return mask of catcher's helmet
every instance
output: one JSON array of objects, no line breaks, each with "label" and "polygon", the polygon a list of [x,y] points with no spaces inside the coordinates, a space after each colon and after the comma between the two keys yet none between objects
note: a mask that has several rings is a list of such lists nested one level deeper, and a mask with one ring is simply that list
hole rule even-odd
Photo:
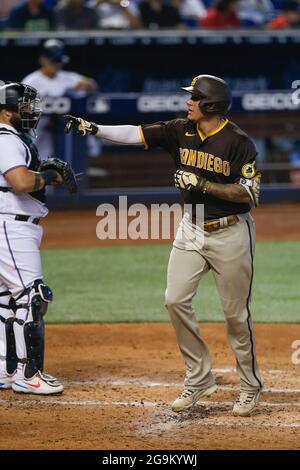
[{"label": "catcher's helmet", "polygon": [[65,54],[65,50],[64,43],[60,40],[54,39],[50,39],[44,42],[41,50],[40,57],[45,57],[51,61],[51,62],[56,63],[67,64],[69,61],[69,57]]},{"label": "catcher's helmet", "polygon": [[5,109],[20,114],[21,120],[21,126],[22,130],[34,129],[37,125],[41,115],[41,102],[40,95],[34,87],[20,83],[13,83],[8,82],[0,87],[0,110]]},{"label": "catcher's helmet", "polygon": [[200,110],[205,114],[219,114],[226,115],[230,108],[232,99],[229,87],[225,81],[220,78],[210,75],[199,75],[193,79],[189,87],[182,87],[181,89],[199,97],[200,102],[199,105]]}]

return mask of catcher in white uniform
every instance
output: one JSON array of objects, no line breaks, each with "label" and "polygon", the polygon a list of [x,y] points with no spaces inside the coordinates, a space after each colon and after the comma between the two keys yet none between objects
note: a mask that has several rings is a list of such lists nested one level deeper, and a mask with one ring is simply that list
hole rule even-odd
[{"label": "catcher in white uniform", "polygon": [[39,248],[43,231],[38,222],[49,213],[45,203],[45,186],[50,184],[64,184],[72,192],[76,192],[76,178],[69,164],[57,159],[40,162],[36,147],[27,132],[36,127],[41,114],[39,94],[35,88],[18,83],[8,83],[0,86],[0,246],[1,253],[0,266],[0,389],[12,388],[16,392],[40,394],[55,394],[63,392],[63,385],[55,378],[43,372],[44,358],[44,316],[47,311],[48,303],[52,301],[52,291],[43,281],[42,269]]}]

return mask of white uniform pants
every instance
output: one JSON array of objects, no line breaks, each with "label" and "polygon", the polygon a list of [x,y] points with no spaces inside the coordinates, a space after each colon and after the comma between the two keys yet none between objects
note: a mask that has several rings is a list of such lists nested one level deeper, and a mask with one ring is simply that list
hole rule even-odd
[{"label": "white uniform pants", "polygon": [[[0,215],[0,293],[8,291],[15,300],[23,291],[32,284],[34,280],[42,278],[42,269],[39,249],[43,233],[42,227],[29,222],[15,221],[13,216]],[[26,358],[26,348],[23,330],[24,326],[14,322],[14,329],[16,344],[16,349],[18,358]],[[5,375],[6,367],[6,342],[5,323],[0,320],[0,373]],[[19,308],[16,313],[16,318],[28,322],[32,321],[31,311],[27,308]],[[0,315],[5,319],[15,316],[11,310],[0,307]],[[10,294],[0,297],[0,303],[8,305]],[[28,304],[28,295],[19,301]],[[22,364],[18,367],[22,370]]]}]

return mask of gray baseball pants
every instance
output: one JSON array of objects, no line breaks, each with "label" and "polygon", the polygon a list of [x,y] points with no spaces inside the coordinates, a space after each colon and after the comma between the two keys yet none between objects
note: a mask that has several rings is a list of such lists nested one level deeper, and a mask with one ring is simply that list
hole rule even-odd
[{"label": "gray baseball pants", "polygon": [[211,371],[212,365],[209,350],[199,331],[199,324],[192,306],[192,302],[202,278],[210,269],[212,270],[224,313],[230,345],[235,355],[237,371],[240,377],[241,385],[241,390],[250,391],[261,389],[263,384],[257,364],[255,339],[250,310],[251,293],[253,276],[253,259],[255,243],[255,224],[250,213],[239,215],[239,222],[234,225],[212,232],[203,232],[202,228],[191,223],[189,214],[185,214],[179,227],[170,256],[167,275],[166,306],[170,314],[175,331],[179,347],[184,359],[186,368],[185,387],[192,389],[205,389],[216,382]]}]

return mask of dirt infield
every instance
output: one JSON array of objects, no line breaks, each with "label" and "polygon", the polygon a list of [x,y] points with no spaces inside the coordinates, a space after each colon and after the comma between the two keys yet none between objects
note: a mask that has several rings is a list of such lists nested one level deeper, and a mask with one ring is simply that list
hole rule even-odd
[{"label": "dirt infield", "polygon": [[1,449],[219,449],[300,449],[300,366],[293,366],[291,361],[292,343],[295,339],[300,339],[300,325],[257,325],[259,361],[265,381],[265,391],[262,395],[260,405],[252,417],[244,418],[233,417],[231,413],[232,402],[238,391],[238,377],[233,371],[235,361],[227,344],[224,325],[220,324],[206,324],[202,326],[202,332],[211,349],[215,373],[220,389],[217,393],[188,412],[176,414],[171,411],[169,404],[181,389],[183,374],[183,365],[171,324],[100,324],[94,325],[48,325],[47,330],[47,370],[58,375],[66,385],[64,395],[55,397],[21,396],[9,391],[0,391]]},{"label": "dirt infield", "polygon": [[[188,412],[173,414],[169,405],[181,389],[183,377],[183,362],[177,346],[172,326],[168,324],[98,324],[94,325],[47,325],[46,370],[57,375],[66,386],[63,396],[51,397],[27,396],[16,395],[10,390],[1,390],[0,395],[0,449],[155,449],[300,449],[300,365],[292,365],[292,342],[300,339],[300,325],[256,325],[259,362],[265,382],[265,390],[261,397],[260,405],[252,417],[244,418],[233,417],[231,413],[232,403],[238,392],[238,378],[234,370],[234,358],[227,344],[224,324],[204,324],[201,328],[212,354],[214,370],[219,388],[217,393]],[[95,229],[98,220],[93,209],[84,211],[55,212],[44,221],[45,229],[44,247],[63,247],[100,246],[111,243],[100,242],[96,237]],[[300,240],[300,205],[266,206],[256,210],[255,216],[259,240]]]},{"label": "dirt infield", "polygon": [[[96,226],[100,219],[96,214],[96,209],[92,209],[67,211],[55,211],[50,213],[43,223],[45,230],[43,245],[44,248],[57,247],[75,247],[116,245],[155,243],[161,243],[160,239],[156,241],[146,240],[99,240],[96,236]],[[262,206],[252,212],[256,222],[258,240],[300,240],[300,204],[289,205],[268,205]],[[167,244],[172,240],[166,240]]]}]

